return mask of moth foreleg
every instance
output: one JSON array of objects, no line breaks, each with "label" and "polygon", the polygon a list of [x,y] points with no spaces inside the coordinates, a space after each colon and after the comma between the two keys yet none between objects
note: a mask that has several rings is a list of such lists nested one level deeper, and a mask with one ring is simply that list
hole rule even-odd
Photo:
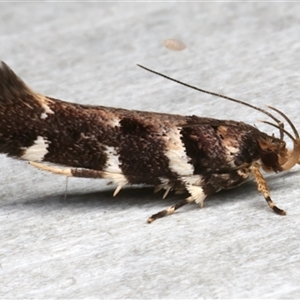
[{"label": "moth foreleg", "polygon": [[275,205],[270,196],[270,192],[266,181],[260,171],[260,167],[259,164],[254,164],[251,166],[251,170],[255,180],[257,184],[258,190],[264,197],[268,204],[271,209],[273,209],[274,212],[280,215],[286,215],[286,212]]}]

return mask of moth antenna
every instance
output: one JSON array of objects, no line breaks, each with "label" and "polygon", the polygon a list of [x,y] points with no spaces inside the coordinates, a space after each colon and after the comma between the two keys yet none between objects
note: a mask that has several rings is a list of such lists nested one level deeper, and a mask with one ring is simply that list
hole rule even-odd
[{"label": "moth antenna", "polygon": [[296,141],[295,137],[294,137],[287,131],[283,128],[280,127],[280,125],[275,124],[268,121],[262,120],[258,120],[259,122],[267,124],[276,128],[282,131],[283,132],[295,143]]},{"label": "moth antenna", "polygon": [[265,105],[269,108],[275,111],[279,114],[285,119],[292,129],[294,133],[296,138],[299,138],[299,134],[296,128],[289,118],[281,111],[276,108],[272,107],[273,106]]},{"label": "moth antenna", "polygon": [[[197,87],[178,80],[158,72],[150,69],[139,64],[136,65],[140,67],[143,69],[172,81],[182,85],[201,92],[215,96],[221,98],[244,105],[261,112],[268,116],[278,123],[279,124],[283,123],[282,122],[267,111],[261,108],[255,106],[246,102],[220,94],[202,89],[201,89]],[[281,131],[280,134],[283,138]]]},{"label": "moth antenna", "polygon": [[284,123],[280,121],[278,124],[279,128],[280,135],[280,139],[283,140],[284,138],[284,133],[283,128],[284,130]]}]

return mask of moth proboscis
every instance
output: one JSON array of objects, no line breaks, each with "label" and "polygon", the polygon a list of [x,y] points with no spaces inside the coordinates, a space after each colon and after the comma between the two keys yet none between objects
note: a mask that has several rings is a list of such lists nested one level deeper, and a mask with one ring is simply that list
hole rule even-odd
[{"label": "moth proboscis", "polygon": [[[108,179],[117,186],[113,196],[117,195],[123,186],[130,184],[142,184],[153,185],[156,191],[164,190],[164,199],[171,190],[180,193],[186,191],[190,196],[147,219],[149,223],[157,219],[173,213],[177,209],[194,201],[202,207],[206,197],[221,190],[234,188],[242,184],[251,177],[256,181],[258,189],[275,213],[285,216],[285,212],[276,206],[271,199],[269,189],[261,171],[276,172],[286,171],[299,164],[300,144],[299,135],[295,127],[285,114],[273,107],[268,108],[279,114],[291,127],[292,134],[284,128],[284,122],[274,116],[268,111],[245,102],[215,93],[200,89],[141,66],[142,68],[193,89],[248,106],[265,114],[276,122],[263,121],[279,130],[279,137],[272,136],[260,131],[255,127],[241,122],[200,117],[132,110],[102,106],[81,105],[56,99],[33,92],[3,61],[0,66],[0,152],[12,157],[29,161],[31,165],[43,170],[71,177],[102,178]],[[288,149],[284,140],[286,134],[293,142],[293,149]],[[53,163],[65,168],[49,166],[43,162]]]}]

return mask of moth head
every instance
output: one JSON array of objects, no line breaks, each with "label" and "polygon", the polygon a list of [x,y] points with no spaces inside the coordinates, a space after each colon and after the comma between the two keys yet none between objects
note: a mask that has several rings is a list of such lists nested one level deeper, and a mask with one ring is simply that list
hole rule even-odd
[{"label": "moth head", "polygon": [[[293,134],[284,129],[284,123],[278,121],[278,124],[274,124],[267,121],[262,121],[262,122],[272,126],[278,128],[280,133],[280,138],[268,136],[259,137],[258,142],[260,146],[261,150],[261,156],[262,166],[265,171],[274,172],[286,171],[292,168],[297,164],[300,164],[300,140],[298,132],[294,125],[284,113],[275,108],[268,106],[270,109],[274,110],[282,116],[287,122],[290,126],[293,132]],[[293,141],[293,149],[288,149],[284,140],[284,133]]]},{"label": "moth head", "polygon": [[278,138],[267,136],[268,137],[259,138],[258,141],[259,144],[261,149],[261,156],[262,166],[265,171],[270,172],[278,172],[282,171],[281,165],[285,163],[288,159],[288,150],[287,150],[285,141],[282,140]]}]

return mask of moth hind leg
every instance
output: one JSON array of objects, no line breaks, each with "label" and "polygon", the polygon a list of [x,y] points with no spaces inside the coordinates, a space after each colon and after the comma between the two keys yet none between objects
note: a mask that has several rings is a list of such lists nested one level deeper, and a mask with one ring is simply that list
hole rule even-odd
[{"label": "moth hind leg", "polygon": [[63,175],[70,177],[74,177],[93,178],[105,178],[105,172],[97,170],[90,169],[72,168],[62,168],[62,169],[55,166],[52,166],[41,163],[38,163],[33,161],[29,161],[29,164],[40,170],[50,172],[54,174]]},{"label": "moth hind leg", "polygon": [[93,178],[113,179],[112,183],[117,185],[117,186],[112,196],[116,196],[125,185],[128,184],[127,180],[123,174],[106,172],[104,171],[90,169],[78,168],[66,168],[62,169],[55,166],[51,166],[44,164],[31,161],[30,160],[29,164],[41,170],[50,172],[54,174],[63,175],[70,177]]},{"label": "moth hind leg", "polygon": [[72,177],[72,169],[69,168],[61,169],[57,167],[51,166],[45,164],[39,163],[33,161],[29,161],[29,164],[40,170],[45,171],[51,172],[51,173],[60,175],[64,175],[68,177]]}]

